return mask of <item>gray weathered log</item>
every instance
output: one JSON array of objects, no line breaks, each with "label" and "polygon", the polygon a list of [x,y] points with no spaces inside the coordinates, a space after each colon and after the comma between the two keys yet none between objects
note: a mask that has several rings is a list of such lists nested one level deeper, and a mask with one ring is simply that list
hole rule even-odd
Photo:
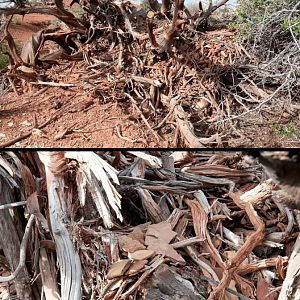
[{"label": "gray weathered log", "polygon": [[[65,192],[66,187],[64,181],[63,175],[57,173],[61,173],[60,169],[63,165],[62,161],[63,152],[55,152],[51,153],[45,152],[39,152],[40,159],[44,163],[46,171],[48,197],[49,205],[49,212],[53,237],[55,241],[60,270],[61,280],[61,300],[81,300],[81,275],[82,273],[80,259],[78,254],[74,248],[70,234],[67,228],[65,220],[67,220],[69,215],[67,208],[67,196]],[[53,173],[57,171],[56,175]]]}]

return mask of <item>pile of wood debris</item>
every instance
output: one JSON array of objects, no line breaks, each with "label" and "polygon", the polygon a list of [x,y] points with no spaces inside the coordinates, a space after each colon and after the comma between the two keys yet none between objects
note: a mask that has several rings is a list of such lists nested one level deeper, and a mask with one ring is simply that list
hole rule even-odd
[{"label": "pile of wood debris", "polygon": [[[241,75],[239,67],[236,63],[241,56],[250,56],[241,43],[236,40],[236,31],[223,28],[207,28],[207,22],[210,16],[228,1],[224,0],[215,5],[210,5],[206,10],[200,9],[193,17],[184,6],[184,1],[175,1],[172,9],[170,1],[163,1],[169,7],[161,13],[160,7],[148,9],[148,13],[129,2],[121,3],[110,1],[78,1],[85,14],[80,19],[65,8],[62,0],[55,0],[55,6],[26,6],[18,8],[0,9],[5,15],[38,13],[54,15],[67,26],[46,28],[32,35],[31,39],[25,44],[19,56],[9,30],[10,17],[3,26],[3,39],[7,41],[10,49],[11,67],[4,76],[8,87],[18,95],[29,85],[29,89],[58,87],[76,90],[92,96],[101,104],[116,102],[123,107],[132,107],[132,117],[140,119],[148,133],[159,145],[163,140],[165,135],[171,132],[175,134],[174,146],[181,145],[194,147],[217,146],[228,146],[235,137],[244,137],[239,130],[239,121],[245,121],[244,114],[249,114],[253,109],[246,106],[270,100],[272,92]],[[51,119],[37,127],[41,129],[57,119],[59,115],[67,113],[63,108]],[[46,41],[59,45],[59,50],[50,47]],[[44,89],[36,90],[34,94],[40,96]],[[4,144],[6,146],[16,143],[15,139]],[[68,61],[63,65],[56,64]],[[150,1],[153,5],[157,1]]]},{"label": "pile of wood debris", "polygon": [[[140,152],[136,151],[94,152],[42,152],[1,152],[0,169],[1,193],[0,206],[0,299],[10,299],[16,295],[24,299],[133,299],[244,299],[259,299],[298,299],[299,288],[296,284],[298,271],[299,213],[281,204],[285,201],[278,201],[278,193],[289,184],[282,167],[274,172],[281,176],[267,179],[261,165],[251,153],[231,152],[162,152],[156,151]],[[287,158],[287,153],[271,153],[272,159]],[[271,157],[260,155],[265,166]],[[290,164],[299,164],[291,160]]]}]

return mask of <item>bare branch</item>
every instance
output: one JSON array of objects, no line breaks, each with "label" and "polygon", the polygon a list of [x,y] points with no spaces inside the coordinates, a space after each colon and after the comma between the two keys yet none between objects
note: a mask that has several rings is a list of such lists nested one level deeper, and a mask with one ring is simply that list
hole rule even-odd
[{"label": "bare branch", "polygon": [[21,15],[36,13],[41,14],[53,15],[59,19],[67,25],[73,30],[77,30],[82,33],[83,33],[87,30],[72,13],[64,9],[63,5],[62,5],[61,1],[56,1],[57,7],[31,7],[9,8],[0,8],[0,14],[8,15],[12,15],[16,14]]}]

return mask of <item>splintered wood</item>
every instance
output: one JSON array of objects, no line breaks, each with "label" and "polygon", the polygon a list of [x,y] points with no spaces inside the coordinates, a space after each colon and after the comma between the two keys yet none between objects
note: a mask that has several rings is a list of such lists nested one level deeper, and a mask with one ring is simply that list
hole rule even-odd
[{"label": "splintered wood", "polygon": [[[40,299],[42,293],[46,299],[103,299],[107,300],[130,299],[162,300],[167,299],[252,300],[299,299],[300,290],[297,284],[299,269],[299,214],[274,199],[274,192],[280,189],[280,180],[267,179],[262,167],[256,158],[247,153],[198,151],[164,152],[150,151],[44,152],[34,155],[30,152],[18,153],[2,152],[0,158],[0,173],[3,191],[6,195],[5,204],[0,207],[0,232],[14,231],[14,224],[8,210],[16,209],[14,202],[18,203],[18,213],[23,212],[19,228],[24,236],[20,244],[17,235],[0,234],[0,299],[10,299],[14,296],[26,293],[29,299]],[[40,274],[40,281],[28,281]],[[25,211],[20,205],[27,205]],[[33,256],[33,264],[29,255]]]}]

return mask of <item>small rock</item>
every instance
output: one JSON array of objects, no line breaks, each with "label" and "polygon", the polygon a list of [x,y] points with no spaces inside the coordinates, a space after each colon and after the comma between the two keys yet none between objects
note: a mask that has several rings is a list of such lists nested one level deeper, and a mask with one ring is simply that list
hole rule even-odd
[{"label": "small rock", "polygon": [[[185,279],[180,275],[174,271],[168,266],[166,264],[162,264],[153,274],[151,282],[149,279],[148,283],[144,283],[141,288],[144,292],[143,299],[148,300],[169,300],[173,299],[188,300],[201,300],[205,299],[197,292],[193,284],[189,280]],[[144,286],[148,284],[148,287]]]},{"label": "small rock", "polygon": [[32,123],[27,120],[26,120],[22,122],[18,125],[23,126],[32,126]]}]

